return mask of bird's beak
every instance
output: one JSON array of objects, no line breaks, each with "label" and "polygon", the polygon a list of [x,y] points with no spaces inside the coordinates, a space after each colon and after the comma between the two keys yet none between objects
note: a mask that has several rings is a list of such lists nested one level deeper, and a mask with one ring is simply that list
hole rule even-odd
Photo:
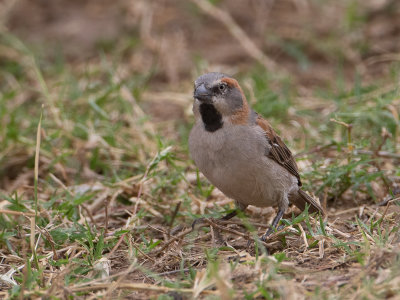
[{"label": "bird's beak", "polygon": [[195,98],[202,102],[207,103],[211,103],[212,94],[210,92],[205,86],[206,85],[202,84],[196,88],[194,92],[194,98]]}]

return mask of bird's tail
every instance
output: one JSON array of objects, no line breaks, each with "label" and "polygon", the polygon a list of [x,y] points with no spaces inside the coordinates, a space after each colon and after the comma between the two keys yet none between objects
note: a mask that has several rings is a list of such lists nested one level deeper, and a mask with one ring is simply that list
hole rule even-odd
[{"label": "bird's tail", "polygon": [[313,213],[314,212],[320,212],[323,216],[327,214],[320,204],[319,201],[313,198],[304,191],[300,189],[299,189],[297,193],[292,194],[290,198],[290,201],[298,207],[299,209],[304,210],[306,206],[306,203],[309,204],[309,212]]}]

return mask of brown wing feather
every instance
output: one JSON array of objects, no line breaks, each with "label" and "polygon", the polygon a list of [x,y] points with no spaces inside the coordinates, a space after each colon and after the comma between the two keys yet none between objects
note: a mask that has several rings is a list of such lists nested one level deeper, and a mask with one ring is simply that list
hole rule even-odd
[{"label": "brown wing feather", "polygon": [[271,147],[270,152],[269,150],[268,157],[269,157],[285,168],[298,179],[298,185],[300,186],[302,185],[297,165],[290,150],[287,147],[280,137],[274,131],[269,123],[264,119],[261,116],[257,115],[256,124],[262,128],[265,132],[268,141]]},{"label": "brown wing feather", "polygon": [[[259,126],[265,131],[266,137],[271,147],[267,157],[269,157],[285,168],[298,179],[298,185],[301,186],[302,185],[299,174],[297,165],[290,150],[287,147],[279,136],[275,132],[272,128],[270,124],[260,116],[256,115],[255,123]],[[314,199],[305,192],[299,189],[296,193],[289,195],[289,201],[295,205],[303,211],[307,202],[310,206],[309,211],[312,212],[319,212],[323,215],[327,214],[326,213],[323,208],[318,201]]]}]

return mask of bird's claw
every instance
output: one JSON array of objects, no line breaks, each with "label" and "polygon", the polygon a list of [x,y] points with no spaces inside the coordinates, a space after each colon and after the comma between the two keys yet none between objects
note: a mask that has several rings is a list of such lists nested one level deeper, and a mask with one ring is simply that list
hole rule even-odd
[{"label": "bird's claw", "polygon": [[207,221],[206,223],[206,218],[197,218],[199,219],[194,220],[192,224],[192,230],[196,230],[200,229],[200,228],[208,225]]},{"label": "bird's claw", "polygon": [[269,236],[276,231],[282,230],[284,227],[284,225],[282,225],[280,226],[276,229],[274,227],[270,227],[264,235],[263,234],[261,238],[260,238],[262,242],[266,242]]}]

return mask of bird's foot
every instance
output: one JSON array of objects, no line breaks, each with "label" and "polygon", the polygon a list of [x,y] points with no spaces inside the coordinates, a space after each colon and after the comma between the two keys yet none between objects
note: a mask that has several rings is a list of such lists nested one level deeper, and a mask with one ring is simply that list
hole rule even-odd
[{"label": "bird's foot", "polygon": [[267,230],[265,234],[261,236],[260,240],[264,242],[266,242],[269,236],[276,231],[282,230],[285,227],[283,225],[279,226],[275,231],[275,227],[271,227]]},{"label": "bird's foot", "polygon": [[260,240],[263,242],[266,242],[267,238],[268,240],[268,236],[269,236],[273,233],[275,229],[271,227],[272,228],[269,228],[265,234],[261,236]]},{"label": "bird's foot", "polygon": [[210,226],[211,225],[210,222],[213,223],[219,223],[217,222],[221,219],[209,218],[199,218],[195,220],[194,221],[192,224],[192,230],[197,230],[201,228],[206,226]]},{"label": "bird's foot", "polygon": [[199,218],[195,220],[194,220],[191,227],[192,227],[192,230],[196,230],[200,229],[200,228],[205,226],[209,224],[206,221],[205,222],[206,218]]}]

